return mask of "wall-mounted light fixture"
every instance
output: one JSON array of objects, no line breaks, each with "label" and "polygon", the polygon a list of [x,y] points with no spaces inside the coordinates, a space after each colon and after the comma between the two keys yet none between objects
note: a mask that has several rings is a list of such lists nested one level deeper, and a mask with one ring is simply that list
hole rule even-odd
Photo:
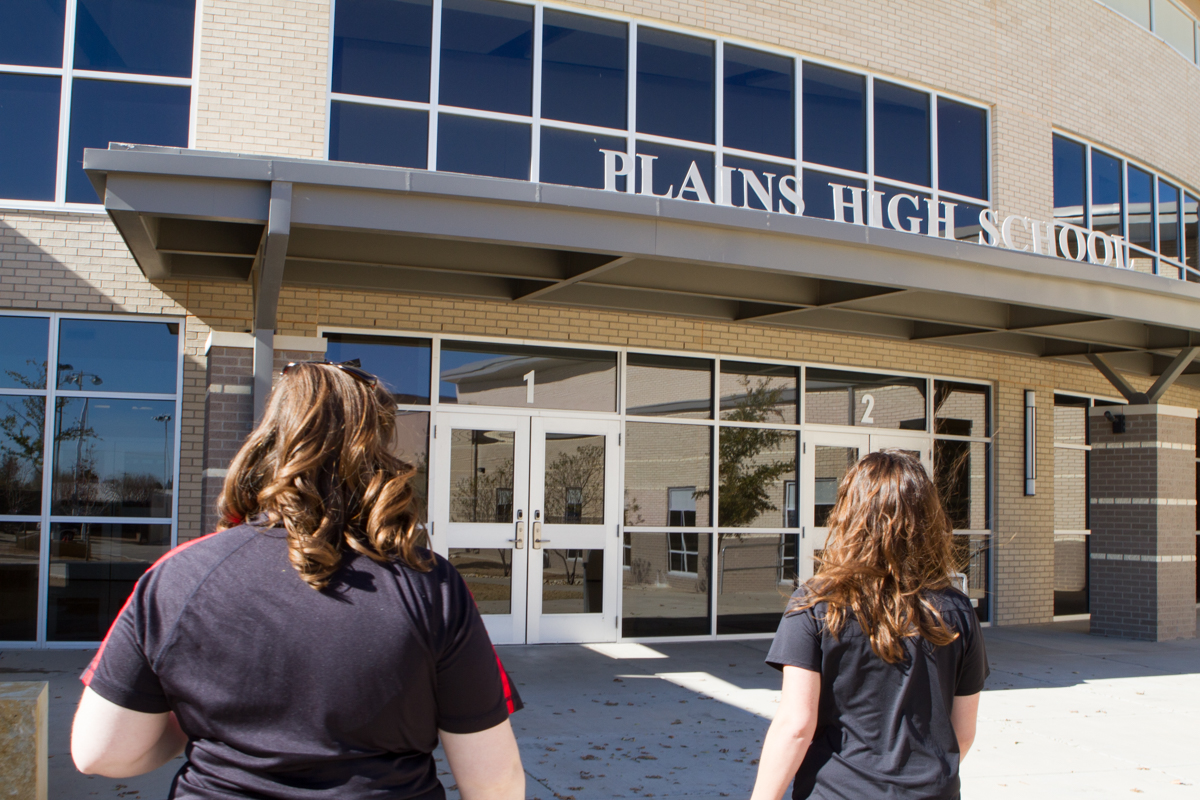
[{"label": "wall-mounted light fixture", "polygon": [[1035,392],[1027,389],[1024,393],[1025,403],[1024,457],[1025,487],[1024,492],[1025,496],[1036,496],[1036,413]]}]

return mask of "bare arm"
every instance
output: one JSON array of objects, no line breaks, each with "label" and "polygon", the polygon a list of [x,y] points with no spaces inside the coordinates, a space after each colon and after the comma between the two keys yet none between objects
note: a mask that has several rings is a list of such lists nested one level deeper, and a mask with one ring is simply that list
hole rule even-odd
[{"label": "bare arm", "polygon": [[783,687],[781,703],[764,741],[755,785],[751,800],[780,800],[789,783],[793,780],[812,740],[817,724],[821,683],[820,673],[786,665],[783,669]]},{"label": "bare arm", "polygon": [[525,777],[511,723],[507,720],[485,731],[468,734],[455,734],[439,730],[439,736],[462,800],[525,800]]},{"label": "bare arm", "polygon": [[974,741],[976,730],[977,716],[980,694],[954,697],[950,718],[952,726],[959,744],[960,762],[965,758]]},{"label": "bare arm", "polygon": [[152,771],[172,760],[182,752],[188,741],[173,713],[150,714],[129,710],[104,699],[89,688],[85,688],[72,726],[71,751],[75,766],[84,774],[97,774],[112,778],[132,777]]}]

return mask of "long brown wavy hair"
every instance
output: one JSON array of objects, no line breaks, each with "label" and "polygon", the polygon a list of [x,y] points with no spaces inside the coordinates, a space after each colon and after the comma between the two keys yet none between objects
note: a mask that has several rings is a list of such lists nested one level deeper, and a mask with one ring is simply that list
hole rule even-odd
[{"label": "long brown wavy hair", "polygon": [[888,664],[906,660],[905,639],[918,636],[939,647],[957,639],[929,594],[949,587],[953,558],[951,525],[930,477],[917,459],[896,449],[868,454],[849,470],[840,484],[829,520],[829,535],[823,555],[817,559],[818,572],[808,583],[808,593],[789,608],[789,613],[804,610],[822,602],[828,604],[823,622],[836,638],[853,613],[876,654]]},{"label": "long brown wavy hair", "polygon": [[218,504],[222,529],[246,522],[263,527],[286,528],[290,562],[308,584],[319,591],[327,587],[347,548],[381,562],[400,560],[423,572],[431,567],[427,556],[418,551],[418,511],[411,480],[417,470],[390,452],[390,445],[395,429],[395,402],[389,393],[377,384],[371,385],[329,365],[302,362],[289,369],[276,386],[261,421],[232,461]]}]

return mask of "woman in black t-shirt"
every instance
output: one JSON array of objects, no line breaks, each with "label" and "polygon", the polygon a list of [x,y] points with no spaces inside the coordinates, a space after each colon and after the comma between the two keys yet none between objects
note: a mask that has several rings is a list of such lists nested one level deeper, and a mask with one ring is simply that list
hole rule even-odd
[{"label": "woman in black t-shirt", "polygon": [[355,363],[308,362],[288,365],[260,423],[232,461],[219,504],[224,529],[173,549],[140,579],[82,680],[86,685],[72,731],[72,755],[80,771],[118,778],[149,772],[187,753],[169,795],[176,800],[251,798],[279,800],[445,800],[432,755],[440,740],[463,800],[524,800],[524,775],[508,714],[521,707],[463,580],[449,563],[420,546],[412,467],[390,453],[395,429],[395,400]]},{"label": "woman in black t-shirt", "polygon": [[980,627],[967,597],[952,587],[952,530],[932,482],[919,461],[897,450],[871,453],[851,468],[839,486],[826,548],[818,561],[819,573],[793,595],[766,660],[784,673],[781,705],[765,739],[752,800],[778,800],[794,778],[793,797],[856,800],[952,800],[959,797],[959,765],[974,740],[979,695],[989,671]]}]

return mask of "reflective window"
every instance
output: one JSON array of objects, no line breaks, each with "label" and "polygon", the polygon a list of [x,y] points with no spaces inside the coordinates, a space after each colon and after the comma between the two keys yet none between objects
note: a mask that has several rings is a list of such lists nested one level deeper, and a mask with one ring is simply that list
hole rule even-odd
[{"label": "reflective window", "polygon": [[543,553],[542,586],[542,614],[579,613],[603,613],[604,553],[603,549],[544,549]]},{"label": "reflective window", "polygon": [[728,44],[724,48],[724,146],[791,158],[795,149],[795,118],[793,102],[794,84],[794,60],[790,58]]},{"label": "reflective window", "polygon": [[419,518],[423,524],[427,520],[428,498],[428,476],[429,412],[401,411],[396,413],[396,428],[392,444],[392,451],[401,458],[416,467],[417,472],[412,481],[419,506]]},{"label": "reflective window", "polygon": [[449,548],[447,559],[463,578],[481,614],[510,614],[512,590],[512,550],[468,548]]},{"label": "reflective window", "polygon": [[118,614],[140,576],[170,548],[170,525],[73,522],[51,524],[47,637],[51,641],[100,641]]},{"label": "reflective window", "polygon": [[984,623],[989,620],[988,583],[990,544],[991,535],[987,534],[956,534],[952,539],[954,550],[954,564],[957,575],[965,593],[970,599],[979,620]]},{"label": "reflective window", "polygon": [[674,516],[674,521],[702,527],[710,526],[712,430],[707,426],[677,425],[630,422],[626,424],[624,459],[625,463],[624,525],[631,527],[652,527],[672,525],[672,502],[676,511],[680,510],[682,488],[689,487],[693,501],[689,516]]},{"label": "reflective window", "polygon": [[57,167],[58,137],[61,80],[57,77],[8,74],[0,74],[0,197],[12,199],[54,201]]},{"label": "reflective window", "polygon": [[430,83],[432,0],[337,0],[335,7],[332,80],[331,87],[334,92],[421,102],[428,102]]},{"label": "reflective window", "polygon": [[1111,234],[1122,234],[1123,184],[1121,162],[1117,159],[1099,151],[1092,150],[1091,194],[1092,210],[1092,229]]},{"label": "reflective window", "polygon": [[828,527],[828,519],[836,503],[837,491],[843,478],[849,470],[859,459],[860,453],[858,448],[839,446],[815,445],[813,458],[814,516],[814,526],[818,528]]},{"label": "reflective window", "polygon": [[[795,176],[790,166],[760,161],[727,154],[724,158],[724,166],[735,169],[732,173],[728,173],[730,182],[730,200],[733,206],[774,211],[778,211],[782,207],[785,213],[795,213],[795,205],[790,201],[785,199],[780,189],[780,181],[786,176]],[[794,179],[788,183],[788,189],[795,189]]]},{"label": "reflective window", "polygon": [[798,422],[797,406],[798,402],[799,370],[795,367],[779,365],[723,360],[721,364],[720,389],[720,419],[729,421],[792,424]]},{"label": "reflective window", "polygon": [[990,387],[982,385],[942,381],[935,381],[934,407],[935,425],[935,433],[940,434],[962,436],[991,436],[990,421]]},{"label": "reflective window", "polygon": [[[836,192],[842,191],[842,202],[851,203],[854,195],[848,190],[836,190],[830,184],[834,184],[866,190],[866,181],[805,169],[803,173],[803,199],[805,207],[804,216],[834,220],[836,218],[833,199]],[[855,220],[853,209],[843,209],[843,220],[850,221]],[[865,200],[860,199],[864,222],[866,211]],[[865,191],[857,194],[861,198],[865,195]]]},{"label": "reflective window", "polygon": [[795,585],[799,534],[735,534],[723,533],[718,535],[718,549],[715,576],[717,599],[717,634],[771,633],[775,631]]},{"label": "reflective window", "polygon": [[[1130,165],[1127,170],[1128,192],[1128,214],[1129,224],[1128,239],[1131,244],[1150,250],[1155,249],[1155,228],[1153,184],[1153,177],[1150,173]],[[1153,258],[1148,255],[1130,251],[1128,266],[1143,272],[1153,272]]]},{"label": "reflective window", "polygon": [[[1185,193],[1183,203],[1184,209],[1183,214],[1184,256],[1186,265],[1192,270],[1200,270],[1200,241],[1198,241],[1198,202],[1196,197]],[[1189,271],[1186,276],[1187,280],[1194,281],[1200,281],[1200,273]]]},{"label": "reflective window", "polygon": [[637,56],[637,131],[680,139],[709,143],[714,141],[715,83],[714,41],[647,27],[638,29]]},{"label": "reflective window", "polygon": [[[929,229],[929,204],[930,198],[929,194],[892,187],[881,183],[876,183],[876,190],[882,192],[878,212],[883,227],[915,233],[927,233]],[[938,217],[944,212],[939,206]],[[977,214],[974,223],[978,225]],[[939,222],[939,233],[942,226]]]},{"label": "reflective window", "polygon": [[1180,243],[1179,228],[1179,189],[1159,179],[1158,184],[1158,228],[1159,234],[1158,241],[1160,253],[1171,258],[1178,259],[1180,255],[1179,250]]},{"label": "reflective window", "polygon": [[925,186],[930,185],[930,114],[929,97],[927,93],[875,79],[873,87],[874,97],[874,169],[876,175]]},{"label": "reflective window", "polygon": [[798,432],[757,427],[723,426],[719,429],[718,466],[719,483],[718,504],[718,524],[724,528],[781,528],[795,526],[795,518],[789,518],[786,497],[787,484],[796,482],[799,450]]},{"label": "reflective window", "polygon": [[4,11],[4,24],[0,26],[0,64],[8,64],[47,67],[61,67],[64,34],[65,0],[5,0]]},{"label": "reflective window", "polygon": [[440,403],[616,412],[616,354],[609,351],[449,341],[441,345]]},{"label": "reflective window", "polygon": [[712,416],[712,360],[631,353],[627,357],[626,384],[626,413],[630,415],[680,417],[709,420]]},{"label": "reflective window", "polygon": [[989,528],[987,498],[989,488],[987,443],[956,440],[938,439],[934,443],[934,478],[944,507],[954,529],[983,531]]},{"label": "reflective window", "polygon": [[937,106],[938,128],[938,182],[941,190],[978,198],[988,198],[987,163],[987,115],[985,110],[939,96]]},{"label": "reflective window", "polygon": [[987,207],[957,202],[954,211],[954,239],[974,242],[978,242],[982,227],[979,222],[980,214]]},{"label": "reflective window", "polygon": [[1154,25],[1154,32],[1189,60],[1194,62],[1196,57],[1195,46],[1195,23],[1189,15],[1169,0],[1157,0],[1153,17]]},{"label": "reflective window", "polygon": [[335,363],[359,358],[363,369],[378,376],[383,384],[393,395],[398,404],[429,404],[431,360],[431,341],[426,339],[368,336],[354,334],[326,333],[327,342],[326,359]]},{"label": "reflective window", "polygon": [[1082,144],[1054,135],[1053,140],[1054,203],[1054,215],[1056,220],[1081,226],[1085,224],[1084,211],[1085,185],[1085,149]]},{"label": "reflective window", "polygon": [[[627,144],[625,139],[543,126],[541,130],[540,182],[603,189],[604,178],[602,149],[626,152]],[[616,176],[616,187],[618,191],[626,190],[626,176]]]},{"label": "reflective window", "polygon": [[446,105],[523,115],[532,114],[533,7],[494,0],[443,0],[439,102]]},{"label": "reflective window", "polygon": [[427,163],[428,143],[428,112],[334,101],[330,106],[329,160],[425,169]]},{"label": "reflective window", "polygon": [[860,172],[866,172],[866,77],[809,63],[803,65],[803,157],[805,161]]},{"label": "reflective window", "polygon": [[21,389],[45,389],[48,348],[49,320],[44,317],[0,316],[0,341],[5,343],[0,349],[0,388]]},{"label": "reflective window", "polygon": [[176,389],[176,366],[178,361],[179,329],[178,323],[145,322],[81,319],[65,319],[60,324],[60,339],[58,352],[57,383],[59,389],[93,392],[135,392],[172,394]]},{"label": "reflective window", "polygon": [[190,90],[187,86],[167,86],[92,80],[74,80],[72,90],[66,201],[76,203],[97,203],[98,198],[82,167],[83,149],[88,148],[107,148],[110,142],[186,147],[188,143],[188,129]]},{"label": "reflective window", "polygon": [[605,473],[605,436],[565,433],[547,433],[545,438],[544,461],[544,488],[545,520],[546,524],[581,525],[604,525]]},{"label": "reflective window", "polygon": [[37,634],[38,579],[41,538],[39,522],[0,522],[0,641],[35,641]]},{"label": "reflective window", "polygon": [[805,378],[805,421],[809,423],[862,426],[909,430],[926,430],[926,379],[813,368],[807,368]]},{"label": "reflective window", "polygon": [[1150,28],[1150,0],[1102,0],[1104,4],[1113,8],[1139,24],[1146,29]]},{"label": "reflective window", "polygon": [[[645,187],[650,184],[655,195],[660,196],[696,200],[702,197],[711,202],[715,185],[713,176],[714,160],[713,153],[639,141],[637,145],[637,191],[642,194]],[[696,168],[696,179],[688,177],[694,163]],[[643,154],[654,158],[641,158]],[[652,173],[647,176],[647,167]]]},{"label": "reflective window", "polygon": [[452,429],[451,434],[449,521],[471,523],[508,523],[513,521],[513,506],[515,434],[511,431]]},{"label": "reflective window", "polygon": [[447,114],[440,114],[438,118],[438,144],[437,167],[439,171],[452,172],[522,180],[528,180],[531,148],[531,125]]},{"label": "reflective window", "polygon": [[191,77],[195,10],[195,0],[77,0],[74,61],[75,69],[158,75],[185,78]]},{"label": "reflective window", "polygon": [[627,115],[627,90],[628,26],[624,23],[545,8],[543,20],[541,116],[545,118],[612,128],[625,128]]},{"label": "reflective window", "polygon": [[710,586],[712,535],[706,532],[687,533],[627,532],[626,561],[622,582],[622,613],[621,636],[628,637],[707,635],[711,633]]},{"label": "reflective window", "polygon": [[0,515],[41,515],[41,509],[44,448],[45,396],[0,395]]}]

